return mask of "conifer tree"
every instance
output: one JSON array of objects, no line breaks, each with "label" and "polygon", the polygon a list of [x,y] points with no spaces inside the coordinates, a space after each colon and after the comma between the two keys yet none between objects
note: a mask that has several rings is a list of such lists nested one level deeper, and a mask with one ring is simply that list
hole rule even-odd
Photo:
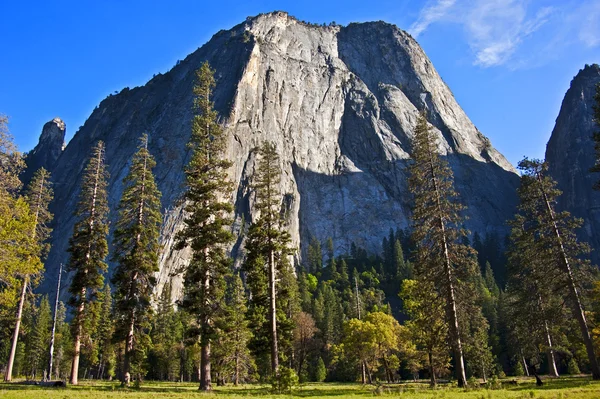
[{"label": "conifer tree", "polygon": [[153,321],[152,335],[151,335],[153,346],[151,355],[152,359],[151,363],[150,378],[155,379],[174,381],[179,375],[179,369],[180,363],[178,357],[173,355],[178,351],[179,340],[178,337],[182,331],[178,331],[178,318],[173,305],[172,296],[172,284],[170,280],[165,283],[158,299],[156,316]]},{"label": "conifer tree", "polygon": [[444,300],[446,317],[455,365],[454,371],[459,387],[467,386],[464,360],[462,335],[459,315],[461,304],[459,298],[466,301],[473,297],[474,292],[467,282],[469,276],[479,270],[473,257],[474,251],[462,243],[467,231],[461,228],[462,220],[460,213],[464,207],[458,203],[458,195],[454,190],[452,172],[447,163],[441,159],[437,151],[435,139],[423,112],[419,117],[414,136],[412,156],[413,162],[410,167],[409,187],[414,199],[413,214],[413,239],[417,246],[415,273],[418,278],[430,282]]},{"label": "conifer tree", "polygon": [[283,221],[280,214],[282,197],[279,188],[281,171],[278,155],[274,143],[264,142],[259,150],[259,163],[253,186],[256,192],[256,209],[261,216],[250,227],[246,246],[248,251],[243,268],[247,275],[246,279],[252,295],[251,312],[259,312],[254,315],[260,319],[254,321],[254,329],[263,330],[265,326],[260,313],[267,312],[268,328],[268,340],[270,348],[271,368],[271,373],[276,376],[278,372],[280,354],[278,345],[277,298],[278,293],[277,280],[283,278],[282,274],[287,272],[290,266],[287,259],[291,252],[289,245],[289,233],[283,229]]},{"label": "conifer tree", "polygon": [[578,322],[583,342],[586,348],[593,379],[600,379],[600,369],[595,353],[581,298],[581,293],[584,289],[583,285],[587,279],[585,275],[590,263],[581,257],[589,251],[589,247],[585,244],[578,242],[574,231],[582,225],[581,220],[572,218],[568,212],[555,212],[556,199],[562,193],[556,187],[556,182],[547,175],[547,164],[539,160],[530,160],[525,158],[518,165],[522,171],[521,184],[518,190],[520,201],[516,222],[528,239],[525,244],[529,246],[528,251],[536,254],[539,260],[540,278],[552,287],[555,292],[559,292],[562,296],[570,304],[572,315]]},{"label": "conifer tree", "polygon": [[29,375],[31,375],[32,379],[36,379],[37,373],[44,373],[48,371],[43,369],[47,364],[46,358],[47,354],[47,349],[50,339],[51,313],[50,307],[47,296],[43,296],[39,306],[35,311],[34,322],[28,335],[26,351],[27,357],[26,361]]},{"label": "conifer tree", "polygon": [[125,341],[125,347],[122,384],[128,386],[131,379],[131,359],[135,349],[135,342],[141,342],[141,335],[147,327],[148,316],[151,311],[151,296],[156,283],[155,274],[159,270],[158,265],[159,238],[161,221],[160,196],[152,171],[156,163],[148,149],[148,137],[145,133],[140,139],[138,150],[134,155],[128,175],[123,179],[124,189],[119,205],[119,217],[114,235],[114,251],[113,258],[117,263],[112,279],[115,289],[115,301],[116,335]]},{"label": "conifer tree", "polygon": [[228,278],[227,294],[225,299],[226,305],[224,314],[217,322],[220,332],[215,351],[215,358],[218,365],[217,370],[222,382],[231,381],[237,386],[240,382],[248,377],[252,372],[254,368],[254,363],[248,349],[248,344],[251,334],[246,318],[247,304],[246,296],[241,278],[237,274]]},{"label": "conifer tree", "polygon": [[86,306],[94,301],[97,291],[103,287],[104,280],[103,274],[108,269],[105,261],[108,251],[107,239],[108,229],[108,222],[107,183],[108,175],[105,163],[105,144],[101,140],[94,146],[82,178],[79,202],[74,213],[78,220],[75,224],[73,234],[69,241],[69,250],[70,256],[67,269],[73,273],[69,289],[70,295],[69,304],[74,310],[74,316],[72,322],[74,346],[70,380],[70,384],[77,385],[81,347],[86,310]]},{"label": "conifer tree", "polygon": [[115,321],[113,315],[113,304],[111,288],[109,284],[105,284],[103,291],[98,296],[98,301],[100,305],[97,324],[93,339],[96,342],[98,357],[97,378],[102,379],[105,374],[111,376],[114,368],[114,356],[113,335],[115,328]]},{"label": "conifer tree", "polygon": [[[36,242],[40,251],[39,258],[44,258],[49,246],[46,242],[50,235],[51,231],[49,225],[54,216],[48,210],[49,205],[53,198],[53,193],[50,181],[50,173],[41,167],[34,175],[27,189],[25,198],[29,206],[29,209],[33,217],[33,227],[30,233],[32,241]],[[17,313],[9,361],[7,366],[6,381],[11,381],[12,368],[18,341],[21,320],[27,289],[29,288],[31,278],[36,279],[43,270],[43,266],[40,263],[32,262],[29,267],[19,270],[19,277],[22,281]]]},{"label": "conifer tree", "polygon": [[229,260],[226,256],[224,246],[234,238],[228,228],[232,221],[226,216],[232,209],[231,203],[225,200],[230,196],[232,185],[227,178],[227,171],[231,166],[231,162],[224,158],[226,138],[222,129],[217,122],[217,115],[211,99],[215,85],[214,72],[206,62],[196,73],[197,82],[194,88],[194,115],[189,147],[192,151],[191,159],[185,170],[187,190],[184,195],[186,216],[184,229],[177,236],[177,248],[182,249],[189,246],[192,251],[192,258],[184,273],[184,293],[181,305],[186,311],[196,317],[201,349],[200,390],[211,390],[211,373],[210,354],[211,342],[215,337],[214,318],[222,309],[222,299],[224,292],[224,276],[229,272]]}]

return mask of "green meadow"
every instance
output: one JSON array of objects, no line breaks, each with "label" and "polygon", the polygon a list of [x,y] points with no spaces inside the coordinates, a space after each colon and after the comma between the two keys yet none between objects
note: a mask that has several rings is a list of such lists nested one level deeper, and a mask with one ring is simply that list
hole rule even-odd
[{"label": "green meadow", "polygon": [[193,398],[240,398],[244,397],[275,398],[297,397],[302,398],[364,398],[387,397],[426,399],[495,399],[506,398],[595,399],[600,398],[600,381],[593,381],[588,377],[566,377],[568,378],[546,379],[543,387],[536,387],[534,379],[508,379],[501,381],[493,389],[482,387],[463,389],[443,384],[435,389],[430,389],[425,381],[394,384],[372,385],[332,383],[313,383],[301,385],[288,394],[273,394],[268,385],[252,385],[215,387],[214,391],[210,393],[199,392],[197,383],[146,382],[139,388],[122,389],[118,382],[83,381],[79,386],[70,386],[66,388],[43,388],[38,386],[15,383],[7,384],[0,384],[0,399],[19,399],[23,398],[50,399],[125,398],[129,399],[168,398],[188,399]]}]

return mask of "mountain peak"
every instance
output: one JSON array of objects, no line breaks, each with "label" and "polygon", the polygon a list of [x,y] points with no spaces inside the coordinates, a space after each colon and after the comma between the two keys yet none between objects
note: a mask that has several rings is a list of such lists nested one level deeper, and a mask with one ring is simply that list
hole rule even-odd
[{"label": "mountain peak", "polygon": [[163,284],[172,272],[189,260],[189,253],[176,251],[172,245],[176,231],[181,227],[184,213],[178,201],[184,182],[183,170],[190,156],[186,144],[190,137],[195,71],[207,60],[215,71],[216,85],[213,100],[228,137],[227,156],[233,163],[229,176],[235,187],[231,200],[235,205],[233,230],[238,239],[230,250],[237,262],[244,256],[244,225],[256,217],[252,184],[256,167],[256,147],[266,140],[276,144],[283,172],[279,189],[284,194],[281,207],[300,260],[313,236],[323,242],[332,237],[336,254],[348,252],[353,243],[372,253],[381,252],[381,238],[392,230],[408,227],[410,218],[410,195],[407,188],[407,173],[414,131],[420,111],[426,108],[439,151],[447,160],[454,171],[456,186],[468,208],[467,228],[484,234],[488,231],[506,232],[505,221],[512,215],[516,202],[515,189],[519,179],[512,166],[473,125],[416,41],[393,25],[381,22],[358,23],[345,26],[308,24],[277,10],[250,18],[228,31],[222,31],[167,73],[156,77],[143,86],[117,94],[102,102],[69,143],[55,169],[55,203],[62,205],[54,208],[56,227],[47,269],[50,277],[64,259],[74,219],[68,209],[77,202],[78,183],[90,149],[98,139],[106,142],[106,158],[110,177],[108,189],[112,223],[117,218],[116,208],[123,189],[122,180],[126,174],[140,134],[146,132],[152,138],[149,149],[157,159],[155,171],[166,215],[162,234],[159,285]]}]

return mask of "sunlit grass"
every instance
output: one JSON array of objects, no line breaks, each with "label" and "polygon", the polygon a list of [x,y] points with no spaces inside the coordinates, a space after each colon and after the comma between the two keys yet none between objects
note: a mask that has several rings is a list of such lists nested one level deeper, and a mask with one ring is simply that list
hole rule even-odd
[{"label": "sunlit grass", "polygon": [[275,395],[270,392],[270,387],[266,385],[252,385],[216,387],[214,392],[210,394],[199,392],[197,383],[145,382],[140,389],[122,389],[118,382],[96,381],[84,381],[78,386],[70,386],[66,388],[44,388],[32,385],[0,383],[0,398],[70,399],[104,398],[108,399],[117,398],[139,399],[144,398],[222,398],[220,399],[249,397],[274,398],[295,397],[316,398],[360,398],[389,397],[427,399],[496,399],[507,398],[522,399],[536,398],[559,399],[600,399],[600,381],[593,381],[588,377],[566,377],[555,379],[545,379],[544,387],[536,387],[533,379],[519,378],[516,385],[509,384],[513,379],[504,380],[503,388],[497,389],[471,388],[466,390],[442,384],[438,389],[430,389],[426,381],[415,383],[385,384],[377,386],[370,385],[331,383],[316,383],[304,384],[294,390],[291,395]]}]

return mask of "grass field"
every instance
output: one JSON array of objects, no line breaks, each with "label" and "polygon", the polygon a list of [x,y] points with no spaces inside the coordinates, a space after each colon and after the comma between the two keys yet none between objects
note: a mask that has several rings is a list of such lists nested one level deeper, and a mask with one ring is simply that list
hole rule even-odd
[{"label": "grass field", "polygon": [[260,397],[265,399],[290,397],[309,398],[361,398],[390,397],[426,399],[495,399],[506,398],[595,399],[600,398],[600,381],[591,381],[589,377],[569,377],[554,379],[546,379],[543,387],[536,387],[533,379],[519,379],[517,385],[506,385],[502,389],[488,389],[480,388],[467,390],[444,386],[431,390],[426,383],[408,383],[385,385],[377,387],[371,385],[326,383],[318,384],[305,384],[295,389],[291,395],[274,395],[270,393],[270,387],[257,385],[216,387],[215,391],[209,394],[198,392],[196,383],[145,382],[140,389],[121,389],[118,382],[83,381],[79,386],[51,389],[15,383],[0,383],[0,398],[5,399],[13,398],[58,399],[92,398],[105,399],[121,398],[128,399],[155,398],[177,398],[181,399],[198,398],[226,398]]}]

